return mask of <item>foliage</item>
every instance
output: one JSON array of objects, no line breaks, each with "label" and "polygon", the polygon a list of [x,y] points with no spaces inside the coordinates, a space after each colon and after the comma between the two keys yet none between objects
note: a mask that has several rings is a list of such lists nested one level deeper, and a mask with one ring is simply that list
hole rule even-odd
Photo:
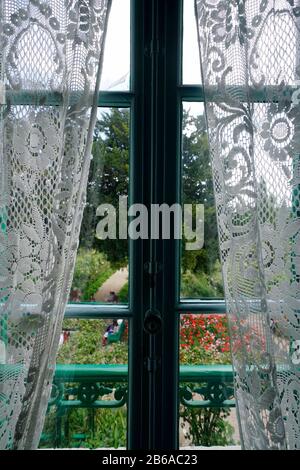
[{"label": "foliage", "polygon": [[75,330],[71,335],[69,340],[65,343],[59,351],[57,359],[57,363],[64,364],[126,364],[128,360],[127,332],[123,337],[122,341],[115,344],[110,344],[104,347],[102,345],[102,337],[108,325],[112,321],[98,320],[64,320],[64,327]]},{"label": "foliage", "polygon": [[[57,363],[62,364],[124,364],[128,363],[128,330],[127,325],[121,341],[117,343],[102,346],[102,337],[108,325],[112,321],[108,320],[65,320],[63,327],[72,331],[71,335],[68,341],[60,348],[57,359]],[[65,438],[61,445],[73,447],[79,446],[89,448],[117,448],[126,446],[126,435],[127,427],[126,408],[119,409],[104,409],[96,410],[76,409],[71,411],[68,416],[63,419],[68,419],[70,434],[70,441]],[[44,433],[49,434],[55,434],[55,422],[52,410],[50,414],[47,418]],[[46,446],[42,442],[41,447]],[[73,438],[77,435],[77,439]]]},{"label": "foliage", "polygon": [[[234,355],[237,360],[245,360],[245,355],[247,355],[247,364],[255,363],[253,364],[259,363],[262,352],[266,350],[266,339],[258,326],[254,325],[250,322],[245,319],[243,320],[232,317],[231,340],[232,347],[232,351]],[[274,323],[272,327],[276,329],[276,323]]]},{"label": "foliage", "polygon": [[181,284],[181,294],[183,298],[223,298],[223,286],[222,282],[220,266],[219,262],[216,262],[215,269],[211,275],[206,274],[202,272],[196,274],[189,270],[182,273]]},{"label": "foliage", "polygon": [[117,209],[119,204],[119,196],[128,196],[129,172],[129,123],[130,113],[128,109],[124,109],[112,108],[109,112],[105,112],[97,122],[95,132],[93,150],[93,157],[90,169],[86,208],[84,213],[80,238],[80,245],[86,248],[94,248],[103,252],[114,267],[119,268],[128,265],[128,247],[127,240],[97,240],[96,235],[96,227],[100,219],[96,217],[96,210],[98,206],[105,203],[110,204]]},{"label": "foliage", "polygon": [[96,431],[92,437],[88,438],[82,446],[92,449],[103,448],[126,448],[127,416],[126,408],[113,410],[109,409],[105,410],[99,410],[96,412],[95,427]]},{"label": "foliage", "polygon": [[[70,411],[63,417],[63,421],[68,420],[68,425],[69,433],[61,436],[60,447],[73,448],[79,447],[92,449],[103,448],[115,448],[126,447],[127,414],[125,408],[119,409],[75,409]],[[55,436],[56,430],[56,411],[53,407],[46,419],[41,442],[39,448],[47,448],[50,436]]]},{"label": "foliage", "polygon": [[[184,111],[183,115],[182,176],[182,203],[187,204],[205,204],[205,243],[203,249],[195,251],[185,251],[185,240],[183,240],[182,259],[183,283],[182,292],[185,297],[223,297],[222,279],[218,279],[216,283],[214,278],[220,270],[218,239],[212,175],[205,119],[203,115],[195,116],[188,111]],[[128,195],[129,173],[129,135],[130,113],[128,109],[111,108],[108,112],[102,113],[96,124],[93,149],[93,157],[90,170],[86,209],[84,213],[80,239],[80,246],[87,249],[100,250],[115,269],[128,265],[128,244],[126,240],[99,240],[95,237],[97,224],[101,220],[96,217],[96,208],[103,203],[111,204],[118,209],[119,197]],[[193,278],[190,273],[195,274]]]},{"label": "foliage", "polygon": [[[180,325],[180,361],[182,364],[231,364],[229,335],[226,316],[213,314],[209,315],[193,315],[187,314],[181,316]],[[57,358],[57,362],[63,364],[124,364],[128,363],[128,333],[127,328],[121,342],[102,347],[102,337],[108,325],[111,321],[107,320],[64,320],[64,327],[74,331],[71,335],[69,340],[61,347]]]},{"label": "foliage", "polygon": [[[226,316],[222,315],[188,315],[181,316],[180,351],[180,364],[223,364],[230,363],[229,338]],[[110,321],[103,320],[66,320],[63,327],[75,330],[69,340],[59,351],[57,363],[103,364],[128,363],[127,331],[121,342],[103,347],[101,343],[102,335]],[[94,448],[105,447],[124,447],[126,443],[126,408],[117,410],[97,410],[94,417],[94,434],[91,434],[91,425],[89,419],[89,413],[85,410],[73,410],[69,417],[69,424],[72,435],[83,433],[86,437],[76,444],[82,447]],[[208,446],[215,445],[228,445],[232,443],[232,428],[226,420],[230,412],[225,409],[192,409],[182,406],[180,410],[183,425],[188,425],[188,437],[192,444]],[[77,443],[71,442],[72,447]],[[126,292],[126,285],[123,290]]]},{"label": "foliage", "polygon": [[185,437],[191,440],[191,444],[197,446],[204,446],[208,447],[213,446],[226,446],[234,444],[233,437],[234,428],[226,420],[231,413],[226,409],[214,409],[210,408],[202,409],[192,409],[185,407],[180,410],[180,416],[183,420],[182,427],[186,426],[186,422],[189,426],[189,430]]},{"label": "foliage", "polygon": [[76,262],[73,280],[72,289],[80,292],[78,300],[84,301],[91,301],[98,290],[103,284],[114,272],[105,255],[95,250],[89,250],[80,248],[78,252]]},{"label": "foliage", "polygon": [[182,200],[183,204],[204,204],[205,214],[205,232],[203,249],[195,251],[186,251],[183,245],[182,256],[182,265],[184,272],[189,270],[197,274],[203,272],[210,275],[214,269],[216,262],[219,258],[218,236],[212,174],[210,159],[208,142],[205,119],[203,115],[193,116],[188,112],[184,110],[183,117],[182,168]]},{"label": "foliage", "polygon": [[[192,315],[181,315],[180,326],[180,363],[189,365],[194,364],[231,364],[229,333],[226,315]],[[195,409],[181,406],[180,411],[180,416],[183,421],[182,428],[188,424],[188,432],[186,436],[194,446],[224,446],[233,444],[233,435],[234,429],[226,420],[230,414],[230,410],[213,408]]]},{"label": "foliage", "polygon": [[[82,247],[98,249],[105,254],[114,267],[119,268],[128,264],[128,246],[126,240],[97,240],[95,236],[97,223],[96,209],[100,204],[107,203],[118,209],[119,197],[128,195],[129,173],[129,132],[130,114],[128,109],[113,108],[102,114],[96,125],[93,149],[93,158],[91,163],[86,208],[84,214],[80,238]],[[213,188],[213,184],[205,119],[203,115],[194,116],[185,110],[183,114],[182,189],[182,204],[205,204],[205,244],[202,250],[193,251],[182,250],[182,267],[184,272],[189,270],[196,274],[204,272],[210,276],[219,257],[218,239]]]},{"label": "foliage", "polygon": [[[96,210],[99,205],[105,203],[118,207],[119,197],[128,195],[129,171],[129,110],[114,108],[108,112],[102,114],[96,125],[86,204],[80,239],[80,249],[77,260],[73,288],[81,289],[83,301],[92,299],[96,291],[111,275],[116,269],[128,265],[128,244],[126,240],[97,240],[95,236],[97,223]],[[187,204],[205,204],[205,244],[202,250],[194,251],[185,251],[183,239],[182,262],[182,296],[193,298],[212,298],[223,297],[223,289],[219,259],[217,229],[212,176],[204,115],[194,116],[185,111],[183,115],[182,192],[182,203]],[[204,316],[184,315],[181,319],[180,354],[181,364],[221,364],[230,363],[229,338],[225,316]],[[121,342],[102,347],[102,337],[109,321],[99,320],[95,321],[69,320],[64,323],[65,327],[74,330],[68,342],[63,345],[59,352],[57,363],[98,364],[128,364],[127,331]],[[190,440],[197,445],[225,445],[231,443],[231,429],[225,419],[229,413],[225,410],[193,410],[182,407],[180,412],[183,420],[189,427]],[[95,415],[95,430],[94,435],[80,444],[91,448],[100,447],[117,447],[125,445],[126,429],[126,410],[98,410]],[[87,435],[90,427],[86,410],[74,410],[72,414],[70,424],[73,433],[82,429]],[[118,294],[120,303],[128,303],[128,282]]]},{"label": "foliage", "polygon": [[188,111],[184,110],[183,115],[183,122],[182,126],[183,130],[183,182],[183,202],[186,203],[206,203],[210,206],[214,205],[213,185],[208,140],[207,135],[205,118],[203,114],[196,116],[191,115]]},{"label": "foliage", "polygon": [[180,363],[189,365],[196,364],[231,364],[230,349],[230,341],[226,315],[193,315],[187,314],[181,316],[180,325]]},{"label": "foliage", "polygon": [[128,287],[128,281],[119,292],[118,294],[119,300],[120,303],[127,304],[129,299]]}]

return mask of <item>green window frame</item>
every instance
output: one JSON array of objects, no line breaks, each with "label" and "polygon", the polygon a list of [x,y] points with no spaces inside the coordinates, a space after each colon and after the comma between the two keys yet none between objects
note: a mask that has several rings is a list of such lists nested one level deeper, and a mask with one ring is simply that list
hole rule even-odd
[{"label": "green window frame", "polygon": [[[225,300],[180,300],[180,242],[176,240],[162,241],[131,241],[129,243],[129,306],[115,305],[95,305],[91,304],[67,305],[66,318],[102,319],[123,318],[129,321],[129,374],[128,449],[177,449],[179,444],[179,356],[179,316],[187,312],[196,314],[225,313]],[[99,92],[99,107],[114,107],[131,108],[129,204],[141,203],[148,206],[152,203],[166,203],[170,205],[181,202],[181,150],[182,102],[204,102],[204,93],[202,85],[182,85],[183,4],[184,0],[131,0],[131,57],[130,90],[119,92]],[[154,336],[145,333],[144,322],[146,313],[153,310],[162,313],[163,323],[161,332]],[[163,268],[156,267],[157,260],[162,260]]]}]

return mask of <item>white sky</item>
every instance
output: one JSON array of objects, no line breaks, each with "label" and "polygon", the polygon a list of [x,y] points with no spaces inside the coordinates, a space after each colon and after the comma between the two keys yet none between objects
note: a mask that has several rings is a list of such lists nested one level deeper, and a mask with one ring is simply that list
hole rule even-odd
[{"label": "white sky", "polygon": [[[110,16],[107,35],[102,78],[101,85],[101,90],[128,90],[129,86],[130,50],[130,0],[113,0]],[[184,0],[184,30],[183,65],[183,84],[197,84],[201,82],[200,75],[200,65],[197,38],[197,32],[194,14],[194,0]]]}]

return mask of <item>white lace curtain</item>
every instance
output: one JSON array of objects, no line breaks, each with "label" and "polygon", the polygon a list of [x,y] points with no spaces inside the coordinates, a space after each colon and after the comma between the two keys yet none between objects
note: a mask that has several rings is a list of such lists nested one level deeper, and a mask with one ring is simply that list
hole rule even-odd
[{"label": "white lace curtain", "polygon": [[300,4],[293,0],[197,0],[195,4],[197,20],[214,180],[221,254],[228,312],[235,377],[235,388],[240,424],[242,443],[246,449],[300,449],[300,156]]},{"label": "white lace curtain", "polygon": [[37,447],[47,407],[62,319],[70,288],[85,198],[102,63],[107,21],[111,0],[1,0],[0,5],[0,449],[28,449]]}]

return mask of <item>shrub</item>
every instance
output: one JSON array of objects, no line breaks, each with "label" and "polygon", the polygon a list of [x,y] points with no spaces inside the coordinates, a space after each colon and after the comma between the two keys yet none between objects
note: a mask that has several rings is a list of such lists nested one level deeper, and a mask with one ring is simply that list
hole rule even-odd
[{"label": "shrub", "polygon": [[55,407],[51,411],[47,416],[39,448],[47,448],[50,441],[52,446],[57,446],[69,448],[76,448],[76,447],[93,449],[100,448],[118,448],[126,446],[126,437],[127,423],[126,408],[116,409],[75,409],[67,412],[61,418],[64,425],[61,429],[64,429],[59,439],[57,434]]},{"label": "shrub", "polygon": [[210,408],[202,409],[193,409],[182,407],[180,412],[180,416],[183,420],[182,428],[185,422],[189,424],[189,430],[186,437],[191,440],[191,444],[197,446],[203,446],[207,447],[214,446],[226,446],[234,444],[233,438],[234,428],[226,420],[231,413],[226,409],[214,409]]},{"label": "shrub", "polygon": [[58,353],[57,362],[61,364],[126,364],[128,361],[127,326],[122,341],[102,348],[102,337],[110,320],[64,320],[64,327],[76,330],[76,332],[72,333],[70,338],[61,348]]},{"label": "shrub", "polygon": [[87,447],[91,449],[102,448],[115,448],[126,447],[127,421],[127,412],[125,408],[120,409],[107,409],[99,410],[96,414],[95,424],[96,426],[96,432],[85,442],[84,447]]},{"label": "shrub", "polygon": [[223,297],[221,274],[216,270],[214,274],[210,276],[204,273],[195,273],[188,271],[182,274],[181,283],[181,293],[184,298],[219,298]]},{"label": "shrub", "polygon": [[181,315],[180,326],[180,358],[181,364],[229,364],[231,363],[229,334],[226,315],[188,315]]},{"label": "shrub", "polygon": [[[108,448],[126,447],[127,417],[126,407],[118,409],[74,409],[62,418],[62,428],[68,429],[68,435],[63,436],[59,447]],[[57,363],[62,364],[128,364],[128,328],[127,321],[122,341],[102,347],[102,337],[110,320],[64,320],[64,327],[73,331],[68,341],[60,348],[57,359]],[[56,423],[56,410],[53,406],[47,416],[43,432],[44,438],[40,444],[41,449],[57,445],[55,437],[57,432]]]},{"label": "shrub", "polygon": [[128,281],[119,292],[118,294],[119,300],[120,303],[127,304],[129,300],[128,285]]},{"label": "shrub", "polygon": [[[226,316],[213,314],[211,315],[192,315],[188,314],[181,316],[180,325],[180,358],[181,364],[186,364],[190,365],[195,364],[199,365],[218,364],[231,364],[229,333]],[[198,446],[225,446],[233,443],[233,435],[234,429],[226,420],[230,414],[230,410],[217,408],[195,409],[181,406],[180,411],[180,416],[182,420],[182,428],[187,422],[189,430],[186,437],[191,440],[191,444]]]},{"label": "shrub", "polygon": [[91,301],[98,290],[103,284],[114,272],[110,264],[104,254],[95,250],[80,249],[77,256],[73,280],[72,289],[80,292],[80,298],[77,300],[86,301]]}]

